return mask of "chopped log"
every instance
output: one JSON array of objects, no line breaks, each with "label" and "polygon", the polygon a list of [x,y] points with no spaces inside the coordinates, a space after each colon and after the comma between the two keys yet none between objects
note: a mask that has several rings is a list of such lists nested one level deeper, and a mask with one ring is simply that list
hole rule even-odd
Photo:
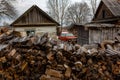
[{"label": "chopped log", "polygon": [[6,58],[7,57],[1,57],[0,60],[0,62],[5,63],[7,61]]},{"label": "chopped log", "polygon": [[120,61],[117,61],[117,64],[120,65]]},{"label": "chopped log", "polygon": [[107,55],[120,55],[120,52],[115,50],[107,49],[104,51],[109,54]]},{"label": "chopped log", "polygon": [[0,51],[1,51],[9,46],[10,45],[0,45]]},{"label": "chopped log", "polygon": [[7,55],[10,56],[14,56],[16,52],[16,50],[14,49]]},{"label": "chopped log", "polygon": [[21,65],[21,71],[22,71],[27,67],[28,63],[27,62],[23,62]]},{"label": "chopped log", "polygon": [[64,65],[65,69],[66,67],[65,76],[65,77],[70,78],[71,74],[71,68],[65,64]]},{"label": "chopped log", "polygon": [[40,78],[40,80],[62,80],[59,78],[57,78],[46,75],[42,75]]},{"label": "chopped log", "polygon": [[53,54],[54,55],[51,51],[50,53],[48,53],[47,57],[48,61],[49,59],[50,61],[54,59],[54,58]]},{"label": "chopped log", "polygon": [[108,45],[106,44],[113,45],[114,41],[110,40],[106,40],[102,42],[101,44],[101,48],[104,50],[107,48],[104,46]]},{"label": "chopped log", "polygon": [[82,62],[78,61],[74,63],[76,68],[82,68],[83,65]]},{"label": "chopped log", "polygon": [[52,77],[62,78],[63,75],[62,75],[60,71],[58,71],[51,69],[47,69],[45,73],[47,75],[54,76]]}]

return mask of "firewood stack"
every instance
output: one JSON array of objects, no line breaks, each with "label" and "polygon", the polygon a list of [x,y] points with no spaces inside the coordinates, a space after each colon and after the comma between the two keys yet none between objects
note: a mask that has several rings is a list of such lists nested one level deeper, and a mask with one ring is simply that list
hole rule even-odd
[{"label": "firewood stack", "polygon": [[53,40],[49,40],[48,35],[49,34],[44,34],[44,35],[40,37],[34,36],[30,37],[21,37],[15,36],[12,32],[9,34],[1,34],[0,41],[0,80],[99,80],[119,80],[120,76],[120,58],[119,51],[114,50],[116,49],[107,48],[103,49],[99,47],[88,49],[87,47],[83,47],[79,45],[76,44],[74,45],[70,43],[66,43],[62,44],[58,42]]}]

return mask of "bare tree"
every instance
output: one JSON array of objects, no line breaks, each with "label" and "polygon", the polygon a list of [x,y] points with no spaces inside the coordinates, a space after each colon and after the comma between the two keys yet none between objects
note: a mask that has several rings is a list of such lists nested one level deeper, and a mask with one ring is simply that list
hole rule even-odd
[{"label": "bare tree", "polygon": [[93,16],[95,14],[97,7],[97,1],[99,0],[90,0],[92,12]]},{"label": "bare tree", "polygon": [[0,0],[0,19],[6,17],[6,16],[10,18],[15,18],[17,16],[16,11],[12,4],[13,1],[16,1],[14,0]]},{"label": "bare tree", "polygon": [[52,17],[61,24],[61,27],[63,25],[65,17],[65,13],[67,8],[69,4],[69,1],[71,0],[48,0],[48,6],[49,12],[48,12],[50,15]]},{"label": "bare tree", "polygon": [[90,14],[90,9],[88,5],[86,4],[88,3],[83,2],[81,3],[75,3],[69,6],[67,10],[67,14],[66,12],[67,16],[66,19],[66,23],[70,23],[68,24],[75,23],[79,23],[83,24],[87,22],[88,22]]},{"label": "bare tree", "polygon": [[96,12],[96,11],[101,0],[90,0],[91,9],[92,13],[92,18]]}]

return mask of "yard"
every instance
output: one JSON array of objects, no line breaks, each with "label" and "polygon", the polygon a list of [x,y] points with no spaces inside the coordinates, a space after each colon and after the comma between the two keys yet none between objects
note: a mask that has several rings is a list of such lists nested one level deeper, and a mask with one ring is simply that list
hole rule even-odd
[{"label": "yard", "polygon": [[20,35],[18,35],[18,33],[10,31],[2,31],[1,35],[0,36],[0,78],[1,80],[5,79],[10,80],[32,80],[63,80],[67,79],[76,80],[88,80],[98,79],[105,80],[112,79],[117,80],[120,78],[119,76],[120,64],[119,39],[114,41],[104,41],[100,44],[96,44],[88,45],[81,46],[77,44],[68,43],[64,42],[63,45],[60,41],[55,41],[51,38],[49,41],[47,33],[39,37],[35,36],[31,37],[20,37]]}]

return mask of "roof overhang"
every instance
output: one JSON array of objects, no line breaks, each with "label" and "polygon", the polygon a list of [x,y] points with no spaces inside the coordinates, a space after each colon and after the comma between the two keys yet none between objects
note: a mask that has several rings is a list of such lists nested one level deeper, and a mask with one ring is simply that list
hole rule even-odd
[{"label": "roof overhang", "polygon": [[84,25],[76,23],[74,23],[70,25],[69,28],[70,29],[74,28],[75,27],[83,27]]},{"label": "roof overhang", "polygon": [[113,24],[101,23],[89,23],[85,25],[85,27],[90,28],[107,28],[116,27],[120,27],[120,25]]},{"label": "roof overhang", "polygon": [[90,22],[93,23],[104,23],[111,22],[115,22],[119,20],[120,20],[120,17],[116,17],[114,18],[106,19],[94,21]]},{"label": "roof overhang", "polygon": [[16,27],[34,27],[47,26],[59,26],[54,23],[43,23],[35,24],[37,23],[33,24],[15,24],[11,26]]}]

